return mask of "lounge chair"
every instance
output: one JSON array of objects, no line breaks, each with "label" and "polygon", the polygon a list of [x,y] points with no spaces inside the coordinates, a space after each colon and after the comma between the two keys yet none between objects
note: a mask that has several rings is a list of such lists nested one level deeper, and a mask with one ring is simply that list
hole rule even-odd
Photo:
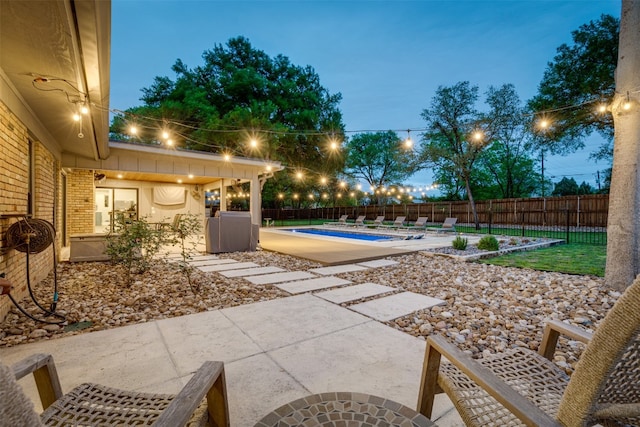
[{"label": "lounge chair", "polygon": [[392,229],[398,229],[404,227],[404,223],[406,218],[405,216],[397,216],[393,224],[389,225],[380,225],[379,227],[387,228]]},{"label": "lounge chair", "polygon": [[412,224],[410,224],[406,226],[400,227],[402,228],[410,230],[419,229],[425,229],[427,224],[428,217],[418,217],[416,221]]},{"label": "lounge chair", "polygon": [[[149,425],[170,427],[188,425],[206,425],[229,426],[229,415],[223,362],[206,361],[177,395],[132,392],[110,388],[96,384],[84,383],[63,395],[56,368],[52,356],[47,354],[35,354],[10,367],[0,364],[0,415],[0,425],[27,425],[31,426],[50,425]],[[44,412],[40,416],[34,411],[32,403],[24,393],[16,380],[31,373],[33,374]]]},{"label": "lounge chair", "polygon": [[[538,353],[525,348],[511,348],[505,352],[478,359],[473,359],[443,337],[436,335],[428,336],[418,404],[418,410],[427,417],[431,416],[434,394],[444,392],[450,397],[467,426],[490,426],[535,425],[576,427],[599,424],[609,426],[638,425],[640,418],[640,275],[610,310],[593,335],[575,326],[555,320],[547,322]],[[570,378],[553,362],[555,349],[560,334],[587,344]],[[441,361],[441,356],[445,357],[449,362]]]},{"label": "lounge chair", "polygon": [[348,215],[342,215],[338,220],[337,222],[330,222],[324,223],[324,225],[329,226],[346,226],[347,224]]},{"label": "lounge chair", "polygon": [[358,227],[363,226],[365,226],[365,222],[366,216],[365,215],[361,215],[357,217],[354,223],[354,225]]},{"label": "lounge chair", "polygon": [[451,231],[456,232],[455,225],[457,221],[457,218],[446,218],[441,227],[441,228],[437,229],[437,232],[447,232]]},{"label": "lounge chair", "polygon": [[377,227],[382,226],[384,221],[385,217],[383,214],[382,216],[378,216],[373,222],[374,223],[370,224],[368,225],[372,227]]}]

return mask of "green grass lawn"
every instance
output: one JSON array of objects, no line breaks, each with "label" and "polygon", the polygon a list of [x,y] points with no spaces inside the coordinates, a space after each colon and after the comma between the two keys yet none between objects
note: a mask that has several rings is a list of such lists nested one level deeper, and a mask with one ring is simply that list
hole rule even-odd
[{"label": "green grass lawn", "polygon": [[598,276],[603,278],[605,269],[606,257],[606,246],[602,245],[570,244],[564,244],[530,251],[514,253],[479,261],[484,263],[498,265],[533,269],[538,270],[559,272],[573,274]]}]

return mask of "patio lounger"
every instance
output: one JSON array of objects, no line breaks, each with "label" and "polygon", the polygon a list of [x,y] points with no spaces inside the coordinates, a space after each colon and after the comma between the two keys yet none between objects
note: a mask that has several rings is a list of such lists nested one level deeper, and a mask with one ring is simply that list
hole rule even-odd
[{"label": "patio lounger", "polygon": [[383,214],[382,216],[378,216],[373,222],[372,224],[368,224],[368,226],[374,227],[378,227],[383,225],[383,220],[384,222],[385,217]]},{"label": "patio lounger", "polygon": [[404,223],[406,218],[405,216],[398,216],[392,225],[382,225],[382,224],[378,227],[393,229],[398,229],[404,227]]},{"label": "patio lounger", "polygon": [[425,230],[427,223],[428,217],[418,217],[416,221],[412,224],[410,224],[406,226],[401,227],[401,228],[410,230],[421,229]]},{"label": "patio lounger", "polygon": [[348,215],[342,215],[338,220],[337,222],[329,222],[323,224],[326,226],[346,226],[347,224]]},{"label": "patio lounger", "polygon": [[451,231],[456,232],[455,225],[457,221],[457,218],[446,218],[442,225],[440,229],[437,229],[438,232],[444,232]]},{"label": "patio lounger", "polygon": [[366,217],[365,215],[361,215],[357,217],[354,224],[357,227],[363,226],[367,225],[364,223],[364,221]]}]

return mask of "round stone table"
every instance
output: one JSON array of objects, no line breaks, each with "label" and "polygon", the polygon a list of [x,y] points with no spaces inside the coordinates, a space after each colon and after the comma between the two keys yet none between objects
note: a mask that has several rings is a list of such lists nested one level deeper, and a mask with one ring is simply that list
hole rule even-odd
[{"label": "round stone table", "polygon": [[254,426],[257,427],[336,427],[340,426],[359,427],[387,426],[410,427],[435,427],[434,423],[424,416],[412,409],[393,401],[375,396],[361,393],[340,392],[317,394],[305,397],[286,404],[268,414]]}]

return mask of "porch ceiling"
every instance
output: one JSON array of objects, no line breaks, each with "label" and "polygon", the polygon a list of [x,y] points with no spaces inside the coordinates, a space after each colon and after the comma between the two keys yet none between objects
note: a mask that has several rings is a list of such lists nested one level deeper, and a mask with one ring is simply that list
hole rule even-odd
[{"label": "porch ceiling", "polygon": [[[8,102],[9,108],[27,124],[33,137],[53,148],[54,153],[70,153],[92,159],[107,158],[109,151],[108,143],[111,12],[111,1],[105,0],[0,0],[0,88],[8,90],[2,94],[3,101]],[[79,126],[72,118],[73,113],[78,111],[77,101],[86,100],[90,114],[83,116],[82,139],[79,135]]]},{"label": "porch ceiling", "polygon": [[181,184],[195,184],[199,185],[214,184],[221,180],[221,178],[216,178],[200,176],[194,176],[190,178],[188,175],[173,175],[149,173],[133,172],[103,171],[99,170],[95,172],[104,174],[106,178],[116,180],[120,179],[125,180],[142,181],[164,183],[178,183],[178,180],[182,180]]}]

